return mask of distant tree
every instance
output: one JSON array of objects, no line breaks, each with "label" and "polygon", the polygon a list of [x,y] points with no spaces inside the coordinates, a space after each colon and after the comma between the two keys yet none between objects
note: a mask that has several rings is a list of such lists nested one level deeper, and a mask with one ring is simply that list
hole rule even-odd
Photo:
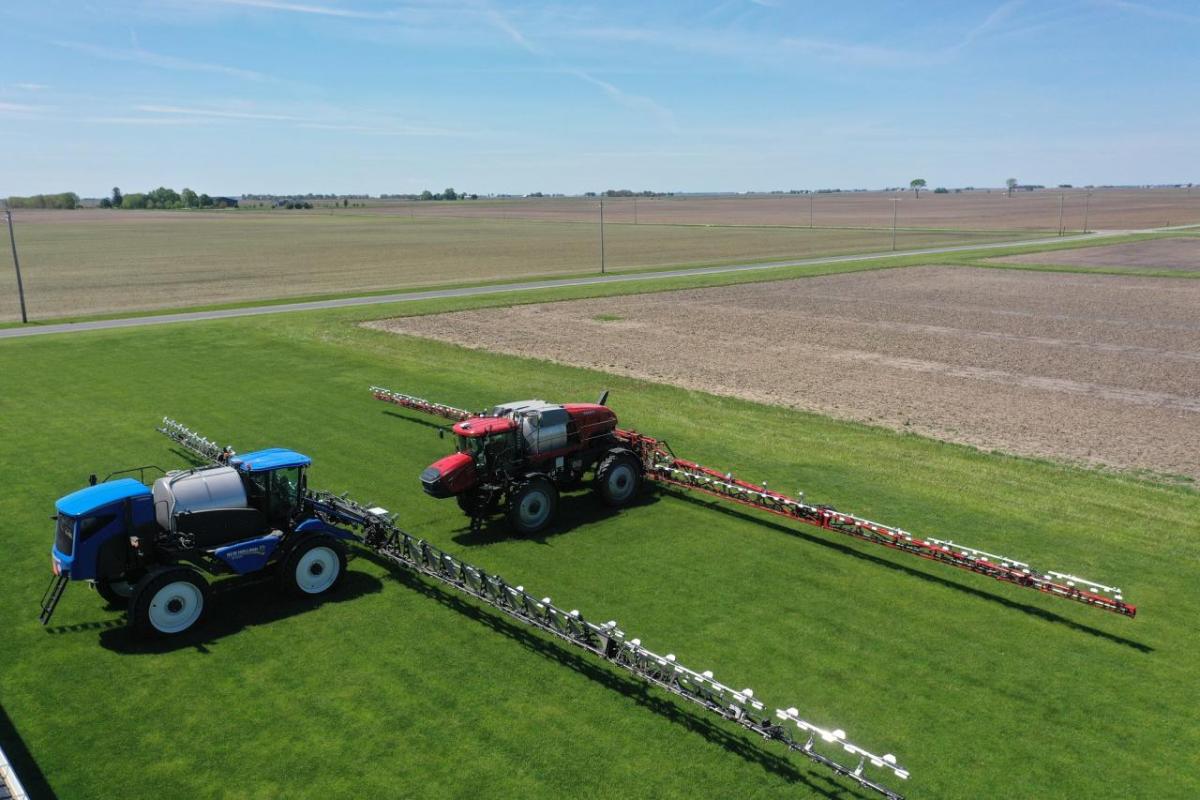
[{"label": "distant tree", "polygon": [[934,191],[935,194],[945,194],[950,193],[948,189],[944,187],[937,187]]},{"label": "distant tree", "polygon": [[469,199],[473,200],[477,200],[478,198],[478,194],[474,193],[469,194]]},{"label": "distant tree", "polygon": [[446,188],[441,195],[441,199],[448,200],[454,200],[458,199],[458,195],[453,188]]},{"label": "distant tree", "polygon": [[927,184],[926,180],[922,178],[917,178],[910,181],[910,187],[915,191],[917,200],[919,198],[920,190],[926,186]]},{"label": "distant tree", "polygon": [[434,200],[434,196],[431,191],[425,190],[420,193],[419,200],[426,201]]},{"label": "distant tree", "polygon": [[342,203],[343,208],[347,208],[349,203],[347,198],[343,198]]},{"label": "distant tree", "polygon": [[198,199],[200,207],[204,208],[208,208],[213,206],[213,201],[211,197],[205,193],[201,193]]},{"label": "distant tree", "polygon": [[111,206],[117,208],[122,207],[123,197],[121,190],[117,187],[113,187],[111,198]]},{"label": "distant tree", "polygon": [[597,193],[593,191],[589,191],[584,193],[585,198],[586,197],[595,197]]},{"label": "distant tree", "polygon": [[146,195],[141,193],[133,193],[123,196],[121,208],[128,209],[142,209],[147,207]]},{"label": "distant tree", "polygon": [[99,208],[112,208],[113,206],[111,199],[107,197],[100,199],[99,204]]},{"label": "distant tree", "polygon": [[1069,189],[1073,188],[1071,184],[1059,184],[1057,188],[1064,189]]},{"label": "distant tree", "polygon": [[1006,181],[1007,192],[1010,197],[1013,192],[1018,185],[1018,179],[1009,177]]},{"label": "distant tree", "polygon": [[180,196],[181,201],[184,207],[189,208],[195,208],[199,206],[199,197],[194,191],[189,188],[184,188]]}]

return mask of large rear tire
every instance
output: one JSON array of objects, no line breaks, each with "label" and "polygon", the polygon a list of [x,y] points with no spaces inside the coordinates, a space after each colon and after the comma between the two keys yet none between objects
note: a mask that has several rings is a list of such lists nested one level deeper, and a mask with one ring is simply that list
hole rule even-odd
[{"label": "large rear tire", "polygon": [[556,516],[559,496],[557,488],[550,480],[540,475],[531,478],[510,493],[507,506],[507,516],[510,527],[515,531],[523,535],[533,535],[539,533],[551,524]]},{"label": "large rear tire", "polygon": [[282,588],[298,597],[314,597],[329,592],[340,583],[346,568],[346,554],[343,545],[332,537],[320,535],[302,541],[280,562],[278,576]]},{"label": "large rear tire", "polygon": [[628,505],[635,500],[642,481],[642,469],[641,464],[635,455],[629,452],[617,452],[609,455],[602,460],[595,473],[595,490],[604,504],[614,508],[620,508]]},{"label": "large rear tire", "polygon": [[129,604],[128,624],[138,636],[174,636],[182,634],[200,622],[207,608],[209,596],[209,585],[199,573],[188,567],[170,567],[147,574],[135,587]]}]

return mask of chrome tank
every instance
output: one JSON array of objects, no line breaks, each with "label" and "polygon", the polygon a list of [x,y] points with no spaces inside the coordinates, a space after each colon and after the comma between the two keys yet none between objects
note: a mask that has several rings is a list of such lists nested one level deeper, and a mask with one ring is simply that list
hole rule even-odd
[{"label": "chrome tank", "polygon": [[241,477],[234,467],[224,466],[195,470],[172,472],[154,482],[152,489],[157,522],[162,529],[173,530],[173,521],[177,513],[220,508],[244,508],[248,506],[245,488]]},{"label": "chrome tank", "polygon": [[540,454],[567,446],[567,425],[569,418],[567,411],[560,406],[550,406],[539,409],[523,412],[520,416],[521,432],[531,453]]}]

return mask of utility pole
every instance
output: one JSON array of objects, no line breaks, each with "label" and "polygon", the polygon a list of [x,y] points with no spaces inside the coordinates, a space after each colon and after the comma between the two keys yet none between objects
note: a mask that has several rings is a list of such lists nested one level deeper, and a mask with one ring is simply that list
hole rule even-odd
[{"label": "utility pole", "polygon": [[15,271],[16,275],[21,315],[21,320],[24,325],[28,323],[24,292],[13,228],[11,211],[6,201],[5,209]]},{"label": "utility pole", "polygon": [[1085,203],[1083,227],[1083,233],[1088,233],[1088,214],[1091,194],[1091,191],[1088,191],[1085,196]]},{"label": "utility pole", "polygon": [[809,196],[810,201],[809,216],[809,228],[812,229],[813,227],[813,203],[814,195],[812,191],[810,191]]},{"label": "utility pole", "polygon": [[892,198],[893,206],[892,244],[891,250],[896,251],[896,233],[897,227],[898,198]]},{"label": "utility pole", "polygon": [[638,223],[637,198],[636,195],[633,199],[634,225],[637,225]]},{"label": "utility pole", "polygon": [[1058,236],[1064,236],[1063,223],[1064,194],[1060,193],[1059,211],[1058,218]]},{"label": "utility pole", "polygon": [[605,274],[605,253],[604,230],[604,214],[603,197],[601,196],[599,203],[599,222],[600,244],[601,275]]}]

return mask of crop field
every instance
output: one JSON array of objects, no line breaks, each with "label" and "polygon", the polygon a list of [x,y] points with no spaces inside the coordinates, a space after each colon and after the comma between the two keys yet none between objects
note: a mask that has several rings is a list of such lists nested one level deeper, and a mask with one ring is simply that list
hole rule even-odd
[{"label": "crop field", "polygon": [[[971,230],[976,229],[1057,231],[1059,226],[1059,198],[1062,194],[1062,226],[1069,231],[1081,231],[1086,218],[1088,230],[1149,228],[1200,223],[1200,187],[1191,191],[1187,189],[1096,189],[1089,193],[1081,189],[1019,191],[1010,196],[1003,190],[979,190],[941,194],[924,190],[918,199],[910,192],[846,192],[805,195],[749,195],[605,198],[605,220],[632,223],[807,226],[811,220],[817,227],[891,227],[893,198],[898,198],[897,217],[902,227]],[[596,221],[598,204],[596,198],[534,198],[515,200],[482,200],[454,203],[376,201],[370,208],[380,214],[473,218]]]},{"label": "crop field", "polygon": [[[459,312],[376,323],[385,330],[431,337],[479,349],[547,359],[874,424],[1006,452],[1200,478],[1196,438],[1180,435],[1200,424],[1200,282],[1139,276],[1091,275],[953,267],[920,267],[813,277],[793,281]],[[1177,239],[1018,256],[1038,262],[1074,257],[1077,263],[1097,263],[1078,254],[1176,244]]]},{"label": "crop field", "polygon": [[993,260],[999,263],[1024,264],[1047,263],[1066,266],[1102,267],[1119,267],[1131,269],[1174,271],[1195,273],[1200,271],[1200,239],[1189,236],[1180,236],[1172,238],[1158,239],[1122,244],[1055,251],[1052,256],[1033,253],[1001,257]]},{"label": "crop field", "polygon": [[[1188,488],[978,450],[813,414],[621,375],[627,363],[585,369],[364,328],[362,322],[399,313],[385,307],[0,341],[0,478],[6,559],[0,589],[0,740],[36,796],[140,798],[390,796],[400,797],[867,798],[840,780],[512,622],[362,555],[351,562],[346,582],[325,603],[296,604],[260,582],[221,581],[206,625],[180,642],[146,646],[127,637],[122,617],[84,587],[71,586],[48,630],[37,626],[34,607],[49,574],[53,500],[85,484],[87,474],[152,463],[169,469],[187,463],[153,427],[167,413],[242,451],[269,445],[294,446],[315,458],[309,482],[388,506],[410,532],[594,619],[614,619],[648,645],[822,723],[843,728],[864,747],[895,753],[913,776],[901,789],[913,800],[1007,796],[1192,798],[1200,794],[1192,690],[1200,681],[1200,641],[1197,637],[1200,494]],[[623,423],[668,439],[679,453],[926,535],[953,539],[1121,586],[1140,613],[1131,621],[868,545],[666,492],[619,513],[604,513],[586,491],[564,501],[562,522],[537,539],[512,538],[498,526],[472,534],[454,503],[424,497],[416,475],[452,445],[436,435],[433,421],[377,403],[366,390],[374,382],[473,409],[515,397],[589,401],[604,387]],[[443,313],[501,301],[471,298],[407,305],[403,313]],[[598,312],[621,315],[620,300]]]},{"label": "crop field", "polygon": [[[530,220],[410,218],[405,216],[352,209],[342,212],[115,212],[111,211],[17,212],[14,217],[30,317],[34,320],[295,297],[600,272],[598,225],[580,222],[547,223]],[[605,228],[605,262],[609,271],[664,268],[671,266],[788,259],[890,250],[892,230],[864,230],[611,224]],[[899,230],[896,248],[906,249],[1013,239],[1014,233],[997,231]],[[11,269],[0,269],[0,322],[19,319],[15,277]]]}]

